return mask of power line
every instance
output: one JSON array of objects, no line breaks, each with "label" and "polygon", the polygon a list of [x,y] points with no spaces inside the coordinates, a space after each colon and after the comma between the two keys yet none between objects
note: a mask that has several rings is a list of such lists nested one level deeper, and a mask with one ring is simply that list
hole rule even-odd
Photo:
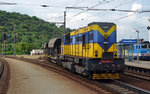
[{"label": "power line", "polygon": [[36,4],[29,4],[17,3],[12,3],[4,2],[0,2],[0,5],[26,5],[35,6],[48,7],[53,7],[60,8],[64,8],[66,6],[54,6],[42,4],[41,5],[39,4],[40,5]]},{"label": "power line", "polygon": [[150,10],[125,10],[121,9],[123,10],[119,9],[92,9],[88,8],[89,11],[112,11],[125,12],[132,12],[136,14],[132,14],[115,19],[118,20],[129,17],[130,16],[137,14],[135,13],[140,13],[138,14],[146,12],[150,12]]},{"label": "power line", "polygon": [[[112,8],[112,9],[97,9],[97,11],[100,11],[101,10],[101,11],[122,11],[122,12],[136,12],[136,11],[131,11],[131,10],[119,10],[119,9],[114,9],[120,6],[123,6],[131,2],[133,2],[134,0],[130,0],[130,1],[126,2],[127,0],[125,0],[118,5]],[[105,14],[104,15],[106,15],[107,12],[105,12]],[[99,14],[98,12],[96,15]],[[89,9],[89,10],[92,10],[92,9]],[[92,16],[90,16],[91,18]],[[89,16],[88,19],[89,19]],[[115,1],[115,0],[114,0]],[[126,3],[125,2],[126,2]],[[125,4],[124,3],[125,3]],[[123,4],[124,4],[124,5]],[[94,9],[93,9],[94,10]],[[94,15],[93,15],[94,16]]]},{"label": "power line", "polygon": [[135,12],[133,13],[140,12],[150,12],[150,10],[140,10],[142,11],[134,10],[125,10],[121,9],[123,10],[119,9],[93,9],[89,8],[86,10],[95,11],[113,11],[126,12]]},{"label": "power line", "polygon": [[81,3],[82,2],[86,1],[84,0],[76,0],[76,1],[72,6],[74,7]]},{"label": "power line", "polygon": [[[113,21],[117,20],[118,21],[125,18],[136,15],[136,13],[134,14],[132,14],[120,17],[112,20]],[[139,12],[139,14],[140,14],[140,13]]]},{"label": "power line", "polygon": [[97,4],[93,6],[89,7],[86,9],[72,16],[68,18],[66,18],[71,20],[66,21],[68,22],[72,20],[73,19],[70,19],[70,18],[80,15],[82,13],[83,13],[87,12],[89,8],[91,9],[101,4],[105,4],[110,2],[111,1],[102,0],[104,1],[100,2]]},{"label": "power line", "polygon": [[4,2],[0,2],[0,5],[17,5],[17,3],[10,3]]},{"label": "power line", "polygon": [[[128,0],[125,0],[118,5],[113,8],[115,8],[120,7],[121,5],[121,7],[126,5],[131,2],[135,1],[136,0],[131,0],[127,2],[126,1]],[[125,4],[125,2],[126,2],[126,3]]]}]

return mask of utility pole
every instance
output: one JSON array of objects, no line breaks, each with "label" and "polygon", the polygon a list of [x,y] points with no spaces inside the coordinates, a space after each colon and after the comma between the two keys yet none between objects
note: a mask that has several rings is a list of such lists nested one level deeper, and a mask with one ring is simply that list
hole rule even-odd
[{"label": "utility pole", "polygon": [[[2,44],[2,56],[3,54],[3,42]],[[0,26],[0,29],[3,29],[4,27],[5,26]]]},{"label": "utility pole", "polygon": [[4,31],[4,56],[5,54],[5,47],[6,49],[5,45],[6,47],[5,43],[6,37],[6,33]]},{"label": "utility pole", "polygon": [[149,32],[149,43],[150,41],[150,18],[148,20],[149,22],[149,26],[147,28]]},{"label": "utility pole", "polygon": [[65,32],[66,34],[66,11],[64,11],[64,29],[62,33],[63,33],[62,36]]},{"label": "utility pole", "polygon": [[2,56],[3,54],[3,43],[2,45]]},{"label": "utility pole", "polygon": [[14,30],[13,28],[14,36],[14,57],[15,55],[15,24],[13,24]]},{"label": "utility pole", "polygon": [[139,62],[139,32],[140,31],[136,30],[137,34],[137,62]]}]

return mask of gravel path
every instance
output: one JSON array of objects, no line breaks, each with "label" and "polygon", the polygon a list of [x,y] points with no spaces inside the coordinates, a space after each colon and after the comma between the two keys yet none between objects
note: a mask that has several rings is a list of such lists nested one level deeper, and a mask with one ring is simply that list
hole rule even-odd
[{"label": "gravel path", "polygon": [[4,59],[8,62],[8,63],[10,66],[10,76],[9,87],[7,93],[8,94],[96,94],[96,92],[89,89],[69,79],[68,78],[58,74],[50,71],[41,67],[40,66],[29,63],[28,63],[18,60],[7,58]]}]

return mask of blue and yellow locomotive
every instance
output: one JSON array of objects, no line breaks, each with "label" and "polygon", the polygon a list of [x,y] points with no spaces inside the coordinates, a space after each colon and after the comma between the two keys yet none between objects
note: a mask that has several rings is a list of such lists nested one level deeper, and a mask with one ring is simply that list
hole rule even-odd
[{"label": "blue and yellow locomotive", "polygon": [[[120,58],[118,58],[116,40],[116,26],[114,23],[94,22],[89,24],[88,25],[88,26],[74,31],[69,33],[65,35],[60,38],[58,38],[51,40],[47,43],[45,47],[46,51],[50,51],[50,49],[53,49],[51,54],[47,54],[48,57],[53,61],[71,70],[71,71],[79,73],[84,75],[90,78],[95,79],[119,79],[119,74],[123,72],[124,66],[124,60]],[[57,42],[58,40],[59,42],[59,43]],[[53,47],[52,45],[53,43]]]}]

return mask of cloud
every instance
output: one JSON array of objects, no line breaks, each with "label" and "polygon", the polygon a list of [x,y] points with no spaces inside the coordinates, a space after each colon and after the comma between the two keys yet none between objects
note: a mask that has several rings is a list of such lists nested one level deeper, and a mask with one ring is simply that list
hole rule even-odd
[{"label": "cloud", "polygon": [[138,10],[142,8],[142,5],[140,4],[134,3],[132,6],[131,10]]},{"label": "cloud", "polygon": [[148,21],[146,16],[135,15],[134,17],[129,17],[122,20],[118,23],[117,24],[117,29],[118,27],[117,34],[118,35],[117,38],[118,42],[119,40],[127,38],[127,39],[132,38],[130,39],[135,39],[137,38],[136,34],[137,34],[135,30],[139,30],[140,32],[140,38],[145,38],[143,39],[148,40],[148,36],[149,38],[148,34],[148,30],[146,29],[148,25]]},{"label": "cloud", "polygon": [[[148,30],[146,29],[148,25],[148,19],[147,21],[148,17],[146,15],[135,13],[127,13],[126,15],[129,17],[122,19],[118,21],[117,22],[118,31],[117,34],[118,35],[117,38],[118,41],[122,39],[126,39],[124,38],[131,39],[129,38],[134,39],[138,38],[137,37],[137,34],[135,30],[139,30],[140,32],[140,38],[145,38],[143,39],[148,40]],[[137,11],[135,10],[140,10],[142,9],[142,5],[140,4],[134,3],[131,8],[131,10]],[[133,16],[128,16],[131,15]]]},{"label": "cloud", "polygon": [[[133,11],[137,11],[142,9],[142,5],[140,4],[134,3],[132,6],[131,10]],[[133,13],[128,13],[128,15],[135,14]]]},{"label": "cloud", "polygon": [[68,14],[67,25],[68,27],[76,29],[86,26],[87,26],[88,23],[90,23],[90,21],[86,19],[91,16],[91,15],[87,13],[83,13],[79,15],[74,17],[74,13],[70,13]]}]

